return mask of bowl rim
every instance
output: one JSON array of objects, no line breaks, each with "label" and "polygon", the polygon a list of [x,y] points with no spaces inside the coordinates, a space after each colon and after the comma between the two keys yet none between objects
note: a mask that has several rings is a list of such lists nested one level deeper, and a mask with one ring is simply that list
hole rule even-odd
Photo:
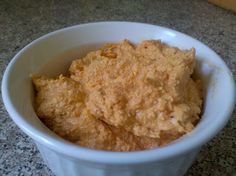
[{"label": "bowl rim", "polygon": [[[111,164],[118,164],[122,165],[131,164],[137,164],[145,162],[161,161],[181,155],[182,155],[191,151],[198,148],[207,142],[217,134],[226,124],[229,119],[232,112],[233,112],[235,101],[235,88],[233,76],[223,59],[207,46],[196,39],[185,34],[168,28],[156,25],[144,23],[121,21],[103,21],[101,22],[86,23],[72,26],[60,29],[42,36],[28,44],[15,55],[8,65],[3,76],[2,83],[2,94],[3,102],[10,116],[13,120],[21,129],[38,143],[46,146],[52,150],[67,156],[77,159],[91,162]],[[188,38],[190,38],[196,42],[202,45],[215,54],[217,60],[220,60],[222,66],[226,71],[230,79],[231,84],[229,88],[230,92],[228,93],[231,95],[228,100],[230,103],[230,105],[225,112],[223,117],[213,125],[209,126],[209,128],[205,129],[204,133],[200,133],[194,138],[183,140],[166,146],[148,150],[128,152],[120,152],[104,151],[86,148],[73,144],[63,139],[50,136],[47,132],[38,129],[24,119],[16,109],[15,109],[10,97],[8,89],[9,74],[13,65],[20,56],[28,49],[33,45],[42,40],[44,40],[54,35],[71,29],[78,28],[85,26],[94,27],[97,25],[111,25],[113,24],[130,24],[145,25],[163,30],[172,32],[183,35]]]}]

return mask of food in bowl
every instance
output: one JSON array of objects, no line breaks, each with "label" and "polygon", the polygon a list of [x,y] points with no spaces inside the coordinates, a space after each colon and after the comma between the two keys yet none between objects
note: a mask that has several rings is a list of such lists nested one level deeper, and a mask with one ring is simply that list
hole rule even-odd
[{"label": "food in bowl", "polygon": [[55,78],[49,78],[45,76],[38,75],[32,76],[33,83],[36,91],[35,100],[35,109],[38,116],[47,127],[63,138],[68,140],[81,146],[102,150],[121,151],[129,151],[149,149],[167,144],[189,132],[194,128],[199,120],[202,106],[201,81],[192,79],[195,63],[195,49],[181,50],[177,48],[166,45],[156,40],[148,40],[144,41],[139,44],[133,44],[127,40],[122,41],[124,42],[113,44],[107,44],[99,50],[88,53],[85,57],[73,61],[69,69],[68,75],[61,75]]}]

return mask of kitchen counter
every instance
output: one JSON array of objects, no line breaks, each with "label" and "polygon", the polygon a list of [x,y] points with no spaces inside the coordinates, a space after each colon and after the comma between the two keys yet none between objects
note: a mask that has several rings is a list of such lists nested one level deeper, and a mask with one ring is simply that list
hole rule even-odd
[{"label": "kitchen counter", "polygon": [[[137,1],[133,0],[112,1],[100,0],[84,0],[78,1],[74,0],[68,1],[62,0],[58,1],[52,0],[43,0],[39,1],[33,0],[0,0],[0,68],[1,78],[6,67],[10,60],[20,49],[33,40],[49,32],[65,27],[82,23],[101,21],[134,21],[155,24],[171,28],[187,34],[201,41],[217,52],[225,61],[232,71],[235,79],[236,77],[236,14],[230,11],[225,10],[208,3],[204,0],[156,0]],[[49,176],[53,175],[43,161],[39,153],[32,140],[23,133],[8,116],[1,99],[0,106],[0,175],[19,176]],[[185,176],[224,176],[222,175],[231,176],[236,174],[236,112],[234,112],[231,119],[222,132],[206,145],[202,149],[193,165]]]}]

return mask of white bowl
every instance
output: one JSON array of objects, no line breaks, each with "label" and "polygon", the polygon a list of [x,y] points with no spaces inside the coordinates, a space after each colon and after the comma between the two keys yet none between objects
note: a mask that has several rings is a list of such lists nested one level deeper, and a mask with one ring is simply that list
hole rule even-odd
[{"label": "white bowl", "polygon": [[[50,33],[34,41],[21,50],[12,60],[9,64],[5,72],[2,83],[2,92],[3,100],[7,110],[11,117],[18,126],[35,141],[45,161],[54,173],[59,176],[73,176],[77,175],[86,176],[136,176],[147,175],[170,176],[183,175],[190,166],[201,147],[218,133],[225,125],[232,113],[235,101],[235,89],[232,74],[224,62],[215,52],[199,41],[179,32],[159,26],[138,23],[124,22],[100,22],[96,23],[84,24],[66,28]],[[182,49],[196,48],[197,66],[195,74],[203,80],[205,96],[204,101],[204,110],[200,121],[194,130],[188,134],[166,146],[150,150],[131,152],[114,152],[94,150],[78,146],[64,140],[53,133],[44,126],[37,117],[32,106],[33,92],[30,74],[35,73],[45,74],[49,76],[53,76],[65,71],[72,60],[82,56],[87,52],[91,50],[96,49],[103,43],[110,42],[117,42],[127,38],[133,42],[138,42],[148,39],[160,39],[167,44],[178,47]]]}]

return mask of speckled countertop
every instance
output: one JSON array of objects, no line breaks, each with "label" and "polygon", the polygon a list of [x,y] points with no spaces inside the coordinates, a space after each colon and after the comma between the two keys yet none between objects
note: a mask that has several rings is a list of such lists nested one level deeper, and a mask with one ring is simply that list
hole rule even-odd
[{"label": "speckled countertop", "polygon": [[[42,0],[38,1],[34,0],[0,0],[0,73],[1,78],[8,63],[11,59],[20,49],[33,40],[47,33],[64,27],[87,22],[114,20],[121,20],[143,22],[165,26],[188,34],[200,40],[216,51],[226,62],[231,69],[236,79],[236,14],[232,12],[219,8],[202,0],[141,0],[137,1],[133,0],[110,0],[93,0],[72,0],[68,1],[64,0]],[[13,122],[9,117],[1,101],[0,108],[0,175],[18,176],[46,176],[53,175],[41,158],[40,154],[30,138],[25,135]],[[204,146],[193,165],[185,176],[220,176],[224,175],[229,176],[236,175],[236,113],[235,111],[230,121],[221,133],[210,142]]]}]

